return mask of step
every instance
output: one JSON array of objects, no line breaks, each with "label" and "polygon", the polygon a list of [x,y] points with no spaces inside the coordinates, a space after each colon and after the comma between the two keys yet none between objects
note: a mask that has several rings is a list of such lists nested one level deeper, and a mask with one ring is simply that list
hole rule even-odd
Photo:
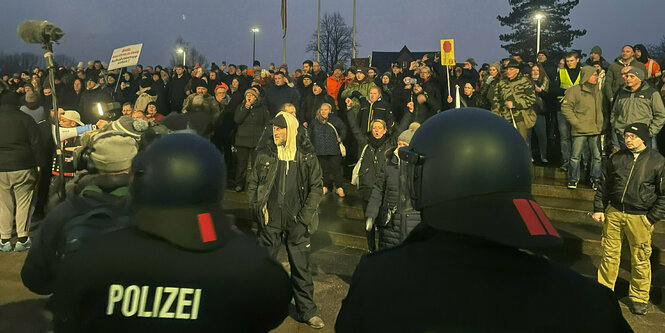
[{"label": "step", "polygon": [[561,180],[538,177],[534,179],[532,186],[532,194],[535,196],[545,196],[562,198],[591,201],[594,201],[595,191],[585,184],[581,183],[578,184],[578,188],[573,190],[566,188],[566,180]]},{"label": "step", "polygon": [[567,173],[562,170],[558,168],[553,167],[537,166],[533,166],[533,176],[537,178],[546,178],[563,180],[567,180]]}]

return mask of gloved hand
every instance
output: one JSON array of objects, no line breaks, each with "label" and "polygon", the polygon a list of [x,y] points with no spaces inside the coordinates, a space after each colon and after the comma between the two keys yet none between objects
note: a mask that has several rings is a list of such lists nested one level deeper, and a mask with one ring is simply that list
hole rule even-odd
[{"label": "gloved hand", "polygon": [[362,99],[363,96],[362,95],[359,91],[353,91],[352,93],[352,97],[358,98],[359,100]]},{"label": "gloved hand", "polygon": [[366,220],[366,224],[365,228],[367,232],[371,231],[374,225],[374,219],[370,217],[369,216]]}]

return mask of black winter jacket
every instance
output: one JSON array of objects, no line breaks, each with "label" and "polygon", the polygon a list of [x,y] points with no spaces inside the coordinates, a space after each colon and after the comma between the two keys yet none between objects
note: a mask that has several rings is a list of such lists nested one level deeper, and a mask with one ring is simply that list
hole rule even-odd
[{"label": "black winter jacket", "polygon": [[[298,169],[297,181],[298,185],[299,202],[303,205],[295,219],[307,226],[308,234],[313,234],[318,228],[319,221],[318,210],[323,196],[322,173],[314,148],[303,132],[298,132],[296,143],[297,151],[295,157],[295,163]],[[262,210],[266,206],[272,187],[275,183],[277,176],[278,164],[277,149],[272,137],[265,135],[257,148],[257,156],[250,177],[247,191],[249,204],[250,212],[257,220],[260,227],[266,224]]]},{"label": "black winter jacket", "polygon": [[407,165],[399,163],[398,157],[394,155],[394,149],[386,151],[388,162],[379,174],[373,188],[365,213],[365,217],[374,219],[375,225],[378,226],[379,234],[379,249],[384,249],[394,247],[402,243],[414,227],[421,222],[420,212],[414,210],[411,204],[410,194],[407,185]]},{"label": "black winter jacket", "polygon": [[645,215],[652,225],[665,217],[665,188],[663,182],[665,175],[665,158],[655,150],[647,148],[635,158],[630,150],[624,149],[612,155],[603,171],[600,186],[595,195],[594,206],[594,212],[605,212],[608,204],[620,211],[638,215]]},{"label": "black winter jacket", "polygon": [[235,140],[235,146],[251,148],[255,148],[257,145],[266,125],[270,122],[271,118],[265,105],[258,99],[248,110],[243,102],[239,105],[234,114],[234,120],[237,125]]},{"label": "black winter jacket", "polygon": [[[361,164],[358,176],[359,183],[358,188],[360,197],[364,200],[369,200],[370,196],[378,175],[385,165],[387,161],[386,153],[396,147],[399,134],[408,128],[412,121],[413,117],[413,113],[407,111],[393,133],[389,132],[384,133],[385,138],[382,144],[377,147],[369,145],[371,133],[368,133],[358,128],[357,122],[354,118],[352,112],[347,115],[351,132],[352,132],[358,143],[358,153],[362,155],[362,159],[357,162]],[[364,155],[361,154],[364,149]]]},{"label": "black winter jacket", "polygon": [[101,104],[112,102],[112,97],[105,92],[101,87],[90,90],[86,90],[82,93],[79,104],[79,112],[81,117],[81,121],[85,124],[94,124],[101,118],[98,112],[97,103],[103,103]]},{"label": "black winter jacket", "polygon": [[35,168],[41,160],[40,149],[40,131],[38,126],[32,117],[25,113],[19,110],[18,106],[10,105],[2,105],[0,108],[0,172],[15,171]]},{"label": "black winter jacket", "polygon": [[286,103],[290,103],[297,107],[300,105],[300,96],[297,90],[288,86],[287,84],[282,84],[284,85],[278,86],[274,85],[266,90],[266,96],[267,106],[269,110],[271,116],[274,117],[278,113],[280,108]]},{"label": "black winter jacket", "polygon": [[[58,267],[64,254],[65,246],[65,224],[76,217],[102,205],[113,205],[118,207],[118,215],[128,214],[129,210],[127,193],[128,193],[129,176],[125,174],[120,175],[88,175],[79,179],[72,192],[68,194],[67,199],[58,205],[50,212],[42,223],[21,271],[21,275],[24,285],[33,292],[42,295],[53,293]],[[87,185],[95,185],[102,189],[103,193],[97,193],[90,191],[81,192]],[[119,196],[111,193],[112,192],[124,188],[125,196]]]},{"label": "black winter jacket", "polygon": [[310,94],[310,95],[304,98],[301,107],[297,111],[298,120],[302,123],[306,122],[309,124],[316,116],[318,110],[323,103],[329,103],[332,107],[332,112],[336,111],[335,110],[335,104],[334,99],[323,90],[319,95]]},{"label": "black winter jacket", "polygon": [[370,121],[376,119],[381,119],[385,121],[388,127],[389,132],[394,125],[394,118],[391,105],[382,99],[380,99],[373,103],[370,103],[366,98],[362,98],[360,104],[360,109],[358,113],[358,124],[361,129],[366,132],[371,132]]},{"label": "black winter jacket", "polygon": [[[333,114],[330,114],[326,123],[321,122],[320,120],[316,118],[309,123],[308,131],[310,139],[315,149],[316,155],[341,155],[335,129],[342,140],[346,137],[346,125],[338,117]],[[332,126],[336,127],[334,130]]]}]

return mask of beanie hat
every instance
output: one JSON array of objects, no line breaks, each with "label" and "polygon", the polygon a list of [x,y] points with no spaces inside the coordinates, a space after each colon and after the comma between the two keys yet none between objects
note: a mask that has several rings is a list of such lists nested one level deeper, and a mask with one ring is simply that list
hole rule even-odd
[{"label": "beanie hat", "polygon": [[410,124],[409,128],[401,133],[398,138],[398,142],[404,142],[408,144],[410,144],[410,142],[416,131],[420,126],[420,123],[416,122],[414,122]]},{"label": "beanie hat", "polygon": [[135,120],[128,116],[122,116],[118,120],[111,122],[111,127],[113,130],[127,134],[138,139],[140,138],[142,132],[148,128],[146,120]]},{"label": "beanie hat", "polygon": [[218,89],[223,88],[227,91],[229,90],[229,88],[227,84],[223,82],[219,83],[221,84],[216,85],[214,91],[216,92]]},{"label": "beanie hat", "polygon": [[592,47],[592,48],[590,53],[594,53],[600,55],[598,56],[602,56],[602,49],[600,47],[596,45],[597,46]]},{"label": "beanie hat", "polygon": [[367,75],[367,69],[363,67],[359,67],[355,69],[355,73],[363,73],[366,77]]},{"label": "beanie hat", "polygon": [[646,142],[651,139],[650,138],[649,130],[647,125],[643,123],[634,123],[627,126],[624,131],[624,135],[627,133],[632,133],[636,135],[645,142]]},{"label": "beanie hat", "polygon": [[36,103],[38,100],[38,96],[35,92],[31,91],[28,91],[25,95],[25,101],[28,103]]},{"label": "beanie hat", "polygon": [[93,143],[93,149],[90,156],[93,161],[96,168],[101,171],[110,172],[116,172],[130,169],[132,160],[137,155],[137,143],[135,139],[121,134],[102,137]]},{"label": "beanie hat", "polygon": [[259,67],[261,66],[260,61],[256,60],[253,61],[253,66],[259,66]]},{"label": "beanie hat", "polygon": [[207,89],[208,88],[208,84],[202,79],[195,79],[195,80],[192,85],[192,89],[195,89],[199,87],[203,87]]},{"label": "beanie hat", "polygon": [[334,65],[333,70],[337,70],[338,69],[342,71],[344,70],[344,68],[343,64],[338,62]]},{"label": "beanie hat", "polygon": [[249,94],[253,95],[254,97],[258,99],[259,98],[259,94],[258,90],[254,88],[251,88],[246,90],[244,95],[245,97]]},{"label": "beanie hat", "polygon": [[636,76],[642,81],[644,81],[645,75],[644,71],[641,69],[633,66],[631,69],[626,72],[626,74],[630,73],[635,75]]},{"label": "beanie hat", "polygon": [[520,64],[515,59],[511,58],[508,62],[505,68],[520,68]]}]

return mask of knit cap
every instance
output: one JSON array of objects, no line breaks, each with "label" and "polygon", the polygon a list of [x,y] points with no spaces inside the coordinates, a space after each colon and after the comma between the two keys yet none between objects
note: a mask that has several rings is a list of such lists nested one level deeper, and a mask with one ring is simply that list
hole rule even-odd
[{"label": "knit cap", "polygon": [[130,169],[132,160],[137,155],[137,143],[135,139],[121,134],[107,136],[107,133],[102,133],[103,137],[94,142],[90,156],[96,168],[101,171],[110,172],[117,172]]},{"label": "knit cap", "polygon": [[635,67],[631,67],[631,69],[626,72],[626,74],[630,73],[635,75],[636,76],[642,81],[644,81],[645,75],[644,71],[642,69]]},{"label": "knit cap", "polygon": [[398,138],[398,142],[403,142],[409,144],[416,131],[420,126],[420,123],[414,122],[410,124],[409,128],[401,133]]},{"label": "knit cap", "polygon": [[627,133],[632,133],[636,135],[645,142],[649,141],[650,139],[649,130],[647,125],[643,123],[634,123],[627,126],[624,131],[624,135]]},{"label": "knit cap", "polygon": [[600,55],[598,56],[602,56],[602,49],[598,46],[597,45],[592,48],[590,53],[594,53]]}]

